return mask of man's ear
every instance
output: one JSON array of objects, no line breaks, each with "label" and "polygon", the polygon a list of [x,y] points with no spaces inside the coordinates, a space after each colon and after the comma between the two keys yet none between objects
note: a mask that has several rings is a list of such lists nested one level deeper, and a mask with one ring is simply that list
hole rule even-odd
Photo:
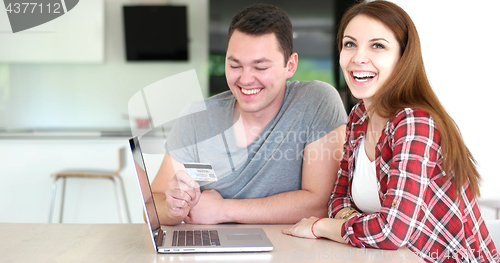
[{"label": "man's ear", "polygon": [[298,62],[298,54],[294,52],[294,53],[291,54],[289,58],[286,66],[287,68],[287,73],[286,77],[287,79],[293,77],[294,74],[297,68]]}]

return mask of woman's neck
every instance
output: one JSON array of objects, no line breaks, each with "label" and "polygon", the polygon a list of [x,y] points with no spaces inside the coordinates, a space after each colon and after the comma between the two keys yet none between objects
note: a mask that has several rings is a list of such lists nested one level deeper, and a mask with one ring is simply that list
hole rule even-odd
[{"label": "woman's neck", "polygon": [[367,125],[366,134],[367,140],[371,141],[371,142],[376,144],[381,136],[388,119],[386,118],[381,117],[374,112],[371,112],[368,116],[368,121]]}]

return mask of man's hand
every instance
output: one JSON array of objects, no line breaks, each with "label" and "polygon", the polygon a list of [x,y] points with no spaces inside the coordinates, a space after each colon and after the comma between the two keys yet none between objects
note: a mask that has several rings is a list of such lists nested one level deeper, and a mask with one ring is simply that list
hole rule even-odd
[{"label": "man's hand", "polygon": [[224,217],[224,209],[223,205],[224,199],[216,190],[207,190],[202,192],[197,205],[191,208],[190,212],[184,220],[185,223],[196,224],[216,224],[225,222]]},{"label": "man's hand", "polygon": [[172,217],[178,217],[185,218],[188,214],[191,209],[196,206],[200,198],[200,188],[199,184],[194,181],[185,171],[179,170],[172,179],[167,182],[167,188],[165,192],[167,206],[168,210]]}]

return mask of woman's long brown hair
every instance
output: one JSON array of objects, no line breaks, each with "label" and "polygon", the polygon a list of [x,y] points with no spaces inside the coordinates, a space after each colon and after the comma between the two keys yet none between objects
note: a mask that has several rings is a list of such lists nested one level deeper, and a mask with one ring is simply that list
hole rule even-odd
[{"label": "woman's long brown hair", "polygon": [[433,90],[426,76],[421,51],[420,41],[416,28],[408,14],[401,8],[395,4],[385,1],[361,2],[350,8],[344,15],[339,26],[337,41],[340,53],[342,49],[342,40],[345,29],[350,21],[357,15],[363,15],[379,21],[392,31],[399,43],[401,50],[401,57],[388,81],[382,86],[374,97],[372,105],[368,110],[373,111],[382,117],[389,118],[393,116],[400,110],[404,108],[417,108],[428,112],[434,120],[440,132],[443,157],[443,168],[447,176],[452,176],[458,198],[461,194],[462,187],[468,182],[474,197],[479,197],[480,193],[479,186],[480,176],[476,168],[476,162],[464,142],[458,127],[441,104]]}]

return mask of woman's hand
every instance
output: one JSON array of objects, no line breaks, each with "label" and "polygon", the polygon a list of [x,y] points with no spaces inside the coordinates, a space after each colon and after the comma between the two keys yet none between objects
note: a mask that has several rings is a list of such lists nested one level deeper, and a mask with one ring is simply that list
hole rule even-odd
[{"label": "woman's hand", "polygon": [[332,240],[337,242],[346,244],[347,242],[341,237],[342,226],[346,219],[320,218],[315,217],[311,217],[306,219],[305,218],[293,226],[283,229],[281,233],[298,237],[315,239],[318,238],[324,238]]},{"label": "woman's hand", "polygon": [[296,224],[295,225],[288,228],[282,229],[282,233],[285,234],[294,236],[299,237],[315,239],[317,238],[313,235],[312,228],[311,230],[312,226],[318,219],[317,217],[311,217],[309,218],[305,218],[300,221]]}]

